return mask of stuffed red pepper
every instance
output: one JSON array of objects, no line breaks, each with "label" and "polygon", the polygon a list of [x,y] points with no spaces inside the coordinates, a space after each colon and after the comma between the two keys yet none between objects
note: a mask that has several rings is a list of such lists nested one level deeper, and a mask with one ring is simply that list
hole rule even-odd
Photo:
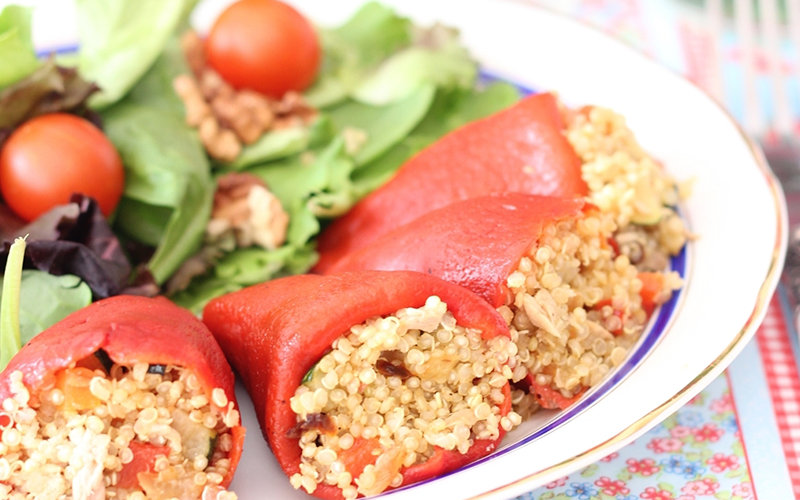
[{"label": "stuffed red pepper", "polygon": [[516,354],[505,321],[488,303],[461,287],[421,273],[368,271],[328,277],[312,275],[290,277],[255,286],[214,300],[205,308],[203,318],[242,378],[253,401],[264,435],[293,486],[319,497],[331,499],[373,495],[390,488],[410,484],[458,468],[493,451],[506,431],[521,423],[520,416],[511,411],[508,360]]},{"label": "stuffed red pepper", "polygon": [[18,352],[0,376],[0,491],[2,498],[75,499],[125,498],[130,499],[236,499],[232,492],[224,491],[231,481],[241,455],[244,436],[235,399],[233,373],[209,330],[195,317],[165,299],[119,296],[100,301],[76,312],[34,338]]},{"label": "stuffed red pepper", "polygon": [[544,93],[526,98],[510,108],[484,119],[469,124],[447,135],[406,163],[392,180],[362,200],[348,213],[335,221],[320,235],[318,247],[320,259],[314,270],[323,273],[345,254],[363,247],[379,236],[424,214],[457,201],[498,193],[511,192],[570,197],[587,195],[587,187],[581,176],[581,162],[562,133],[564,128],[556,99],[552,94]]},{"label": "stuffed red pepper", "polygon": [[480,198],[454,204],[430,213],[373,241],[370,246],[347,256],[328,271],[334,273],[367,269],[421,271],[461,285],[479,294],[493,305],[507,321],[518,351],[511,363],[514,382],[527,383],[531,388],[528,396],[514,395],[515,410],[524,416],[539,408],[566,408],[586,389],[594,385],[623,360],[628,350],[638,338],[655,306],[666,301],[682,281],[675,273],[642,272],[632,263],[630,255],[618,251],[613,218],[580,199],[565,199],[516,194]]}]

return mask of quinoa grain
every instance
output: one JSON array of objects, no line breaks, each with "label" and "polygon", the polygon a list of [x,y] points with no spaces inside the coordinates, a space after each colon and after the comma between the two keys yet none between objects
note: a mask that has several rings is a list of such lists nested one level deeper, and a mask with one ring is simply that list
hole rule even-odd
[{"label": "quinoa grain", "polygon": [[[332,351],[323,357],[313,369],[311,380],[300,386],[289,403],[299,422],[304,422],[311,414],[326,413],[337,421],[337,433],[332,436],[312,430],[304,432],[300,439],[303,459],[300,472],[291,478],[291,484],[310,493],[321,483],[338,486],[346,499],[355,498],[358,494],[371,495],[402,484],[401,468],[424,462],[432,456],[435,446],[465,453],[476,439],[497,439],[500,432],[513,428],[522,419],[498,418],[505,396],[500,389],[508,383],[503,370],[517,351],[516,346],[505,336],[484,340],[480,332],[459,326],[445,304],[436,296],[429,298],[423,307],[403,309],[385,318],[373,318],[361,325],[353,326],[349,332],[332,343]],[[376,460],[355,477],[345,469],[340,459],[350,453],[361,453],[371,442]],[[407,377],[384,375],[384,370],[397,374],[409,373]]]},{"label": "quinoa grain", "polygon": [[[158,499],[170,497],[169,491],[181,491],[193,498],[211,498],[235,500],[236,496],[218,486],[231,466],[227,454],[232,448],[231,426],[238,425],[238,416],[221,389],[215,389],[211,397],[221,404],[219,409],[210,405],[194,374],[180,367],[167,366],[160,375],[148,373],[148,364],[136,363],[131,367],[113,366],[108,376],[99,369],[93,372],[80,368],[65,368],[67,391],[53,387],[43,391],[38,398],[31,398],[19,371],[10,375],[12,396],[2,402],[3,413],[10,421],[3,429],[0,451],[0,478],[5,498],[95,498]],[[167,453],[156,458],[153,473],[139,474],[140,489],[121,488],[119,484],[120,471],[135,460],[133,442],[167,446]],[[196,428],[178,429],[181,405],[200,413],[199,427],[206,429],[205,451],[190,459],[185,454],[197,437]],[[212,436],[216,436],[217,446],[212,450]]]}]

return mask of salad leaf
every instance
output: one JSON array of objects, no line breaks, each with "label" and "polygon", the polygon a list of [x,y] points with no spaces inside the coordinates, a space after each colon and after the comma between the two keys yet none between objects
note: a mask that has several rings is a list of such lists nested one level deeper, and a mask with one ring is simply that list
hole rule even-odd
[{"label": "salad leaf", "polygon": [[317,80],[305,94],[306,99],[312,106],[323,108],[336,104],[344,100],[366,72],[398,50],[411,44],[411,22],[406,18],[400,17],[390,8],[375,2],[366,3],[346,24],[334,29],[323,29],[319,31],[320,39],[323,50],[323,60]]},{"label": "salad leaf", "polygon": [[8,259],[6,263],[4,277],[2,299],[0,299],[0,369],[4,369],[13,357],[21,348],[20,315],[20,298],[21,276],[26,244],[24,238],[18,238],[11,246]]},{"label": "salad leaf", "polygon": [[[154,107],[126,102],[121,103],[103,114],[106,134],[116,146],[126,167],[125,197],[151,205],[174,208],[180,205],[186,191],[186,180],[193,176],[210,178],[210,167],[196,133],[185,125],[182,119]],[[205,176],[200,175],[201,171],[206,172]]]},{"label": "salad leaf", "polygon": [[[71,313],[89,305],[92,300],[92,292],[88,285],[82,281],[79,277],[70,275],[56,276],[38,270],[24,270],[21,276],[20,309],[20,327],[21,341],[23,345],[30,341],[33,337],[64,318]],[[0,283],[4,279],[0,277]]]},{"label": "salad leaf", "polygon": [[185,124],[183,104],[172,89],[171,82],[175,75],[189,71],[178,41],[173,39],[159,59],[125,99],[102,113],[106,134],[118,149],[125,165],[127,176],[124,197],[118,208],[116,227],[126,234],[140,241],[157,245],[156,251],[147,266],[156,282],[161,284],[189,257],[199,249],[210,214],[215,186],[210,173],[210,166],[197,132]]},{"label": "salad leaf", "polygon": [[[375,64],[383,60],[396,50],[411,43],[411,31],[412,25],[409,19],[399,16],[389,7],[373,1],[366,4],[345,23],[339,27],[330,31],[334,36],[334,40],[326,40],[323,34],[323,43],[327,41],[334,44],[338,42],[348,46],[352,53],[362,65],[367,66]],[[336,54],[335,50],[331,51]]]},{"label": "salad leaf", "polygon": [[[287,210],[294,206],[303,205],[312,194],[329,189],[331,182],[331,171],[334,163],[347,158],[343,157],[344,147],[344,141],[338,137],[323,149],[312,152],[313,160],[308,162],[304,157],[298,155],[280,162],[269,163],[252,168],[248,172],[261,177]],[[352,171],[352,160],[350,167]]]},{"label": "salad leaf", "polygon": [[516,86],[503,82],[495,82],[478,89],[455,89],[451,91],[439,91],[429,113],[412,133],[410,137],[427,137],[431,143],[443,135],[466,124],[498,112],[516,103],[520,98],[520,91]]},{"label": "salad leaf", "polygon": [[88,80],[96,82],[102,91],[91,99],[91,105],[97,108],[104,108],[120,100],[148,70],[158,58],[168,41],[194,5],[197,0],[76,0],[80,50],[78,61],[79,72]]},{"label": "salad leaf", "polygon": [[222,165],[222,167],[230,170],[239,171],[249,166],[285,158],[304,151],[310,147],[330,141],[334,134],[334,125],[326,115],[322,115],[308,126],[296,127],[272,131],[264,135],[256,142],[243,148],[239,156],[232,162]]},{"label": "salad leaf", "polygon": [[404,98],[426,85],[431,84],[439,87],[450,88],[454,87],[471,88],[477,75],[477,68],[463,47],[454,44],[445,49],[437,50],[420,47],[411,47],[396,54],[380,65],[377,70],[362,81],[351,93],[352,97],[361,102],[378,106],[392,103]]},{"label": "salad leaf", "polygon": [[298,248],[290,244],[274,250],[267,250],[259,248],[249,248],[236,250],[223,258],[209,275],[194,280],[188,288],[170,297],[175,303],[190,310],[199,315],[208,301],[220,295],[238,290],[245,287],[283,276],[307,272],[316,261],[317,255],[309,244]]},{"label": "salad leaf", "polygon": [[422,86],[405,98],[387,106],[373,106],[353,101],[347,101],[327,111],[338,129],[351,128],[366,132],[367,139],[364,145],[355,153],[354,158],[357,165],[362,165],[375,158],[403,139],[425,116],[433,101],[435,94],[435,87],[429,84]]},{"label": "salad leaf", "polygon": [[443,135],[465,124],[497,112],[511,105],[519,99],[520,95],[518,89],[510,84],[498,82],[491,84],[480,90],[473,89],[467,90],[458,88],[450,91],[439,91],[428,113],[407,137],[379,157],[356,169],[352,175],[352,195],[354,200],[358,200],[387,181],[402,165],[414,155],[434,142]]},{"label": "salad leaf", "polygon": [[344,140],[340,135],[323,149],[311,152],[312,161],[307,161],[308,156],[296,156],[287,160],[253,168],[249,172],[261,177],[276,195],[290,215],[290,222],[287,235],[287,239],[290,244],[303,245],[320,229],[316,216],[343,213],[352,206],[354,199],[351,194],[351,185],[349,177],[355,167],[352,157],[346,153]]},{"label": "salad leaf", "polygon": [[124,230],[126,236],[140,243],[154,247],[158,246],[173,213],[174,207],[151,205],[132,198],[122,197],[117,209],[114,223],[116,228],[120,228]]},{"label": "salad leaf", "polygon": [[[118,149],[125,165],[128,178],[124,195],[126,203],[120,203],[116,226],[129,235],[137,236],[149,243],[158,242],[158,247],[148,266],[156,281],[161,284],[187,258],[199,248],[210,213],[214,188],[207,159],[195,131],[188,129],[182,120],[163,110],[124,101],[104,114],[106,133]],[[151,233],[145,238],[142,234],[144,227]],[[138,227],[144,220],[150,223]],[[139,203],[127,203],[128,199]]]},{"label": "salad leaf", "polygon": [[213,201],[214,185],[210,180],[193,177],[188,177],[186,184],[186,190],[180,205],[176,207],[166,227],[162,238],[155,253],[147,265],[157,283],[163,283],[174,271],[178,269],[183,261],[190,256],[200,247],[210,214]]},{"label": "salad leaf", "polygon": [[82,195],[73,195],[70,203],[52,209],[27,226],[3,234],[6,244],[0,252],[0,264],[4,263],[8,257],[10,241],[17,235],[29,235],[26,250],[26,265],[54,275],[76,275],[87,283],[96,298],[103,298],[121,293],[127,285],[131,268],[118,240],[112,231],[95,201]]},{"label": "salad leaf", "polygon": [[241,290],[244,286],[218,278],[211,274],[193,280],[188,288],[177,293],[170,298],[175,304],[189,310],[199,316],[202,314],[203,309],[208,302],[219,296]]},{"label": "salad leaf", "polygon": [[314,86],[306,92],[306,98],[314,106],[326,108],[339,104],[349,97],[366,104],[382,106],[404,99],[423,86],[430,84],[443,88],[461,87],[466,89],[473,88],[478,69],[466,50],[458,41],[458,31],[438,25],[424,29],[415,27],[408,19],[399,16],[390,8],[369,2],[341,27],[320,32],[324,56],[322,67]]},{"label": "salad leaf", "polygon": [[0,14],[0,62],[0,89],[19,80],[30,74],[41,64],[36,55],[31,36],[31,9],[13,5],[4,8]]},{"label": "salad leaf", "polygon": [[312,87],[305,91],[304,96],[307,103],[311,106],[319,109],[328,107],[336,104],[347,98],[348,90],[340,78],[336,76],[329,71],[322,69]]},{"label": "salad leaf", "polygon": [[31,74],[0,92],[0,129],[10,130],[28,119],[47,113],[75,111],[79,114],[85,114],[85,103],[89,96],[99,89],[93,84],[85,81],[78,75],[76,70],[57,66],[51,58]]},{"label": "salad leaf", "polygon": [[310,151],[310,155],[297,155],[281,160],[256,166],[247,171],[264,179],[290,216],[286,245],[274,250],[267,250],[254,247],[235,250],[223,256],[209,273],[192,281],[189,287],[171,297],[177,304],[199,313],[206,303],[216,296],[280,276],[307,272],[316,261],[317,257],[309,240],[319,232],[320,224],[312,209],[314,196],[326,193],[340,193],[348,200],[347,209],[353,203],[349,191],[349,175],[354,167],[353,160],[344,152],[344,140],[338,136],[327,146]]}]

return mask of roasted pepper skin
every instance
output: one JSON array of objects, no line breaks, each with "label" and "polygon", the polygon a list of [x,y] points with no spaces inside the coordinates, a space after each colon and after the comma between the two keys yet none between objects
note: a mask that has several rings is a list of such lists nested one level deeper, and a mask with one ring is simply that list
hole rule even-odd
[{"label": "roasted pepper skin", "polygon": [[481,296],[496,308],[505,303],[509,292],[506,282],[509,275],[517,268],[520,261],[538,242],[545,224],[552,221],[578,216],[586,204],[581,198],[569,199],[510,193],[502,195],[484,197],[457,203],[429,213],[371,242],[368,247],[348,255],[327,271],[332,274],[367,269],[390,270],[407,270],[424,272],[460,285]]},{"label": "roasted pepper skin", "polygon": [[458,201],[499,193],[514,192],[551,196],[570,197],[586,196],[588,189],[581,176],[581,162],[562,132],[564,128],[556,99],[552,94],[544,93],[527,97],[508,109],[466,125],[447,135],[411,159],[401,168],[393,179],[355,205],[351,211],[335,221],[321,234],[318,244],[320,259],[313,271],[326,274],[333,264],[347,254],[365,247],[376,238],[429,212]]},{"label": "roasted pepper skin", "polygon": [[[95,303],[72,314],[35,337],[19,351],[0,375],[0,402],[11,396],[9,376],[14,371],[22,371],[24,384],[33,394],[55,381],[55,374],[102,349],[118,364],[131,365],[138,362],[180,366],[191,370],[195,373],[209,400],[213,388],[223,388],[228,399],[236,404],[233,373],[220,348],[206,327],[193,315],[164,298],[153,299],[135,296],[115,296]],[[232,429],[233,447],[230,453],[231,468],[221,485],[227,487],[230,483],[241,455],[245,432],[244,427],[238,426]]]},{"label": "roasted pepper skin", "polygon": [[[286,436],[296,424],[296,416],[291,409],[290,401],[306,373],[330,348],[333,341],[369,318],[388,315],[407,307],[422,307],[429,296],[436,295],[446,304],[460,325],[480,329],[485,339],[500,335],[510,336],[505,322],[489,304],[461,287],[421,273],[364,271],[333,276],[303,275],[284,278],[258,285],[212,300],[204,309],[203,320],[215,336],[244,383],[253,401],[262,431],[279,463],[289,477],[298,472],[302,454],[297,440]],[[405,485],[444,473],[490,453],[498,445],[498,441],[477,441],[464,457],[456,451],[440,450],[431,464],[408,468],[403,471]],[[313,494],[321,498],[342,499],[341,490],[334,486],[321,484]],[[505,415],[510,409],[510,391],[503,411]]]}]

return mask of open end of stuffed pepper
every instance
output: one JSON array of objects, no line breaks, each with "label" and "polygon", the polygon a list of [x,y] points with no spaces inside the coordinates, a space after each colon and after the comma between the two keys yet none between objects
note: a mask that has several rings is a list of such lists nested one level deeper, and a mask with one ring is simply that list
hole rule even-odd
[{"label": "open end of stuffed pepper", "polygon": [[672,274],[652,274],[661,280],[658,295],[643,297],[643,282],[647,279],[630,261],[628,256],[618,254],[609,242],[615,227],[613,221],[593,210],[581,217],[545,224],[538,246],[520,260],[519,266],[507,279],[509,294],[507,304],[497,309],[509,324],[512,337],[518,348],[511,380],[519,384],[512,397],[516,411],[525,417],[540,408],[566,408],[587,388],[599,383],[610,370],[622,362],[644,328],[654,304],[668,299],[672,289],[681,286],[680,278]]},{"label": "open end of stuffed pepper", "polygon": [[439,455],[445,452],[466,456],[472,447],[484,440],[493,442],[522,421],[520,415],[510,410],[509,378],[513,375],[507,363],[517,354],[516,344],[503,335],[484,340],[480,331],[460,326],[445,304],[437,296],[430,296],[423,307],[402,309],[387,317],[376,317],[352,328],[332,343],[330,351],[311,369],[291,400],[291,407],[297,416],[296,432],[302,452],[300,472],[291,477],[292,485],[312,493],[321,484],[338,486],[346,499],[372,495],[404,484],[404,474],[421,476],[426,465],[441,461]]},{"label": "open end of stuffed pepper", "polygon": [[239,425],[239,414],[220,387],[206,393],[193,371],[177,366],[140,363],[127,366],[114,363],[102,349],[95,354],[57,372],[34,394],[24,385],[22,371],[10,373],[11,397],[5,399],[0,409],[0,488],[3,498],[72,499],[201,499],[232,500],[237,496],[223,488],[232,464],[229,456],[235,442],[230,430]]},{"label": "open end of stuffed pepper", "polygon": [[545,225],[539,243],[521,261],[506,283],[510,293],[506,305],[498,309],[507,321],[519,351],[512,380],[518,385],[513,397],[516,410],[525,417],[539,408],[567,408],[587,388],[598,384],[608,372],[624,360],[628,351],[638,339],[655,307],[667,301],[683,283],[677,273],[665,272],[671,256],[677,254],[692,236],[673,208],[681,198],[687,196],[688,184],[678,184],[641,148],[622,116],[606,108],[588,107],[575,111],[561,107],[566,127],[565,134],[582,161],[582,175],[589,187],[588,200],[592,203],[579,218],[552,222]]}]

